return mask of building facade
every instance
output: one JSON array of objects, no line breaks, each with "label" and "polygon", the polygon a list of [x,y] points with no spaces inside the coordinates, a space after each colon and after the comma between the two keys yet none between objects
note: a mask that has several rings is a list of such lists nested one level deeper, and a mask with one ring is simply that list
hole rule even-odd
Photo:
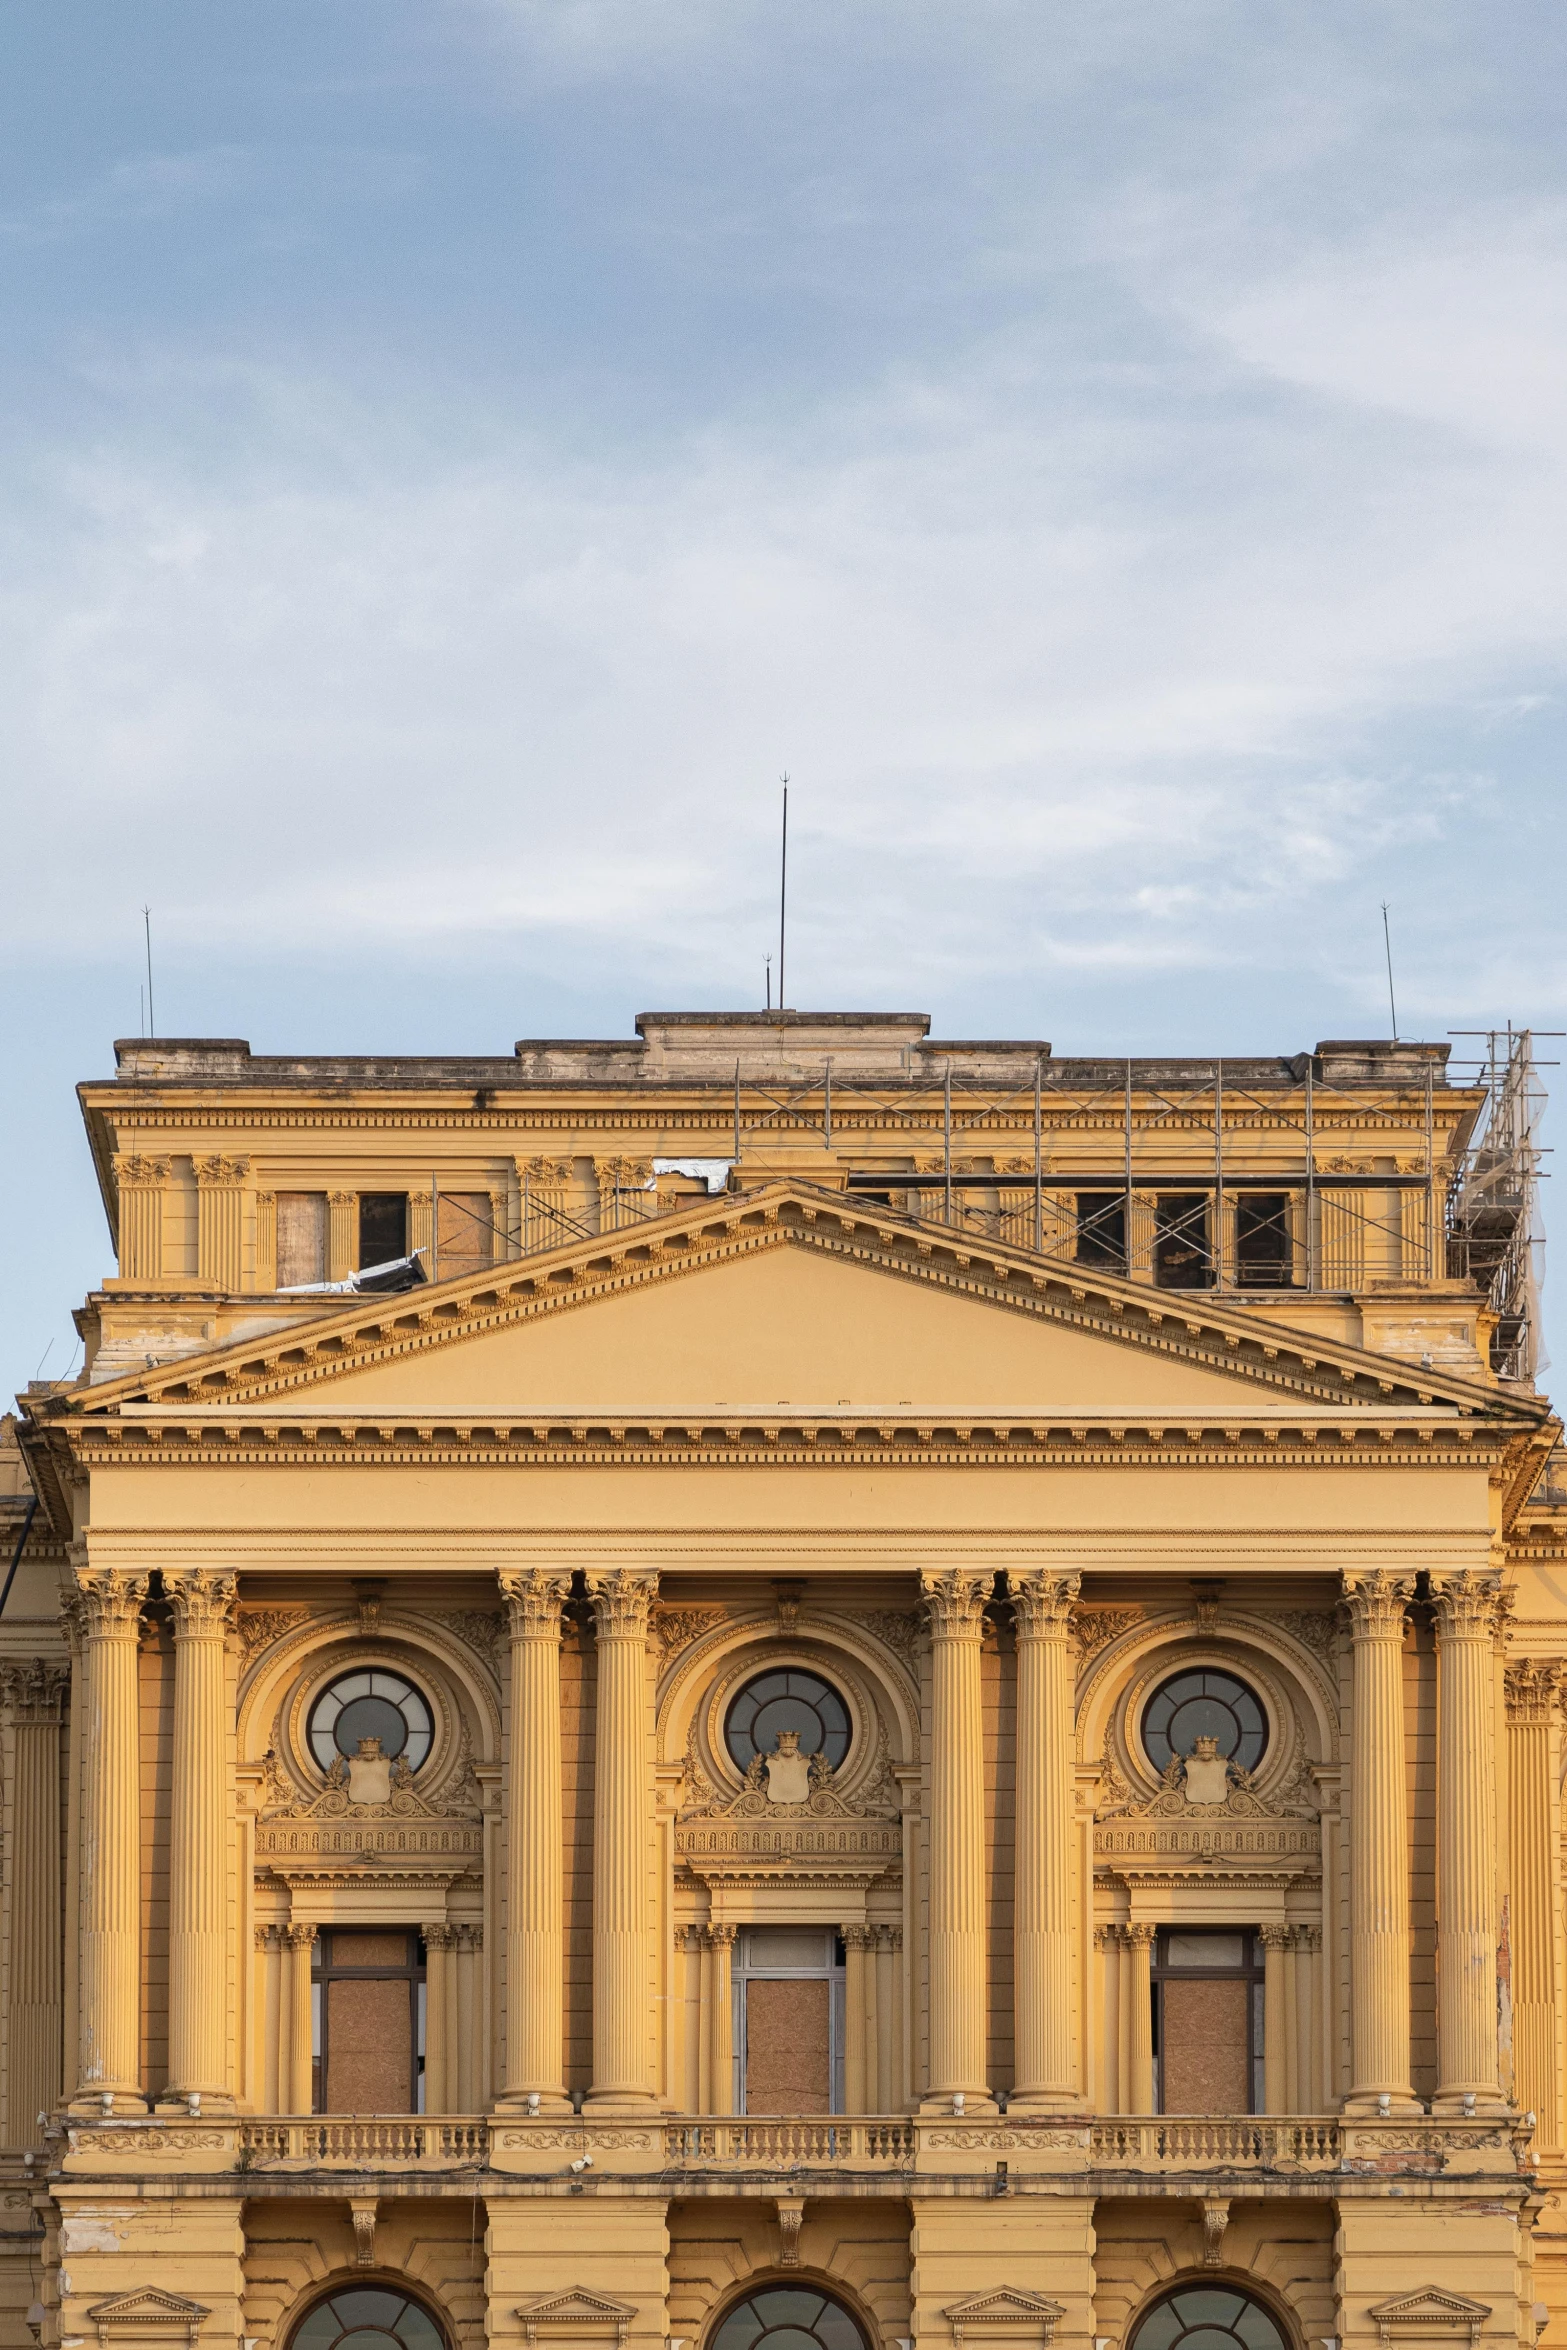
[{"label": "building facade", "polygon": [[1443,1046],[1348,1043],[1276,1061],[1083,1063],[1031,1043],[932,1043],[918,1017],[646,1015],[629,1043],[525,1043],[498,1060],[263,1059],[226,1040],[123,1043],[114,1079],[80,1088],[119,1267],[82,1305],[83,1375],[27,1390],[1,1467],[11,1569],[0,1619],[0,2321],[6,2342],[274,2350],[1324,2350],[1567,2344],[1567,1923],[1562,1882],[1567,1516],[1515,1281],[1521,1192]]}]

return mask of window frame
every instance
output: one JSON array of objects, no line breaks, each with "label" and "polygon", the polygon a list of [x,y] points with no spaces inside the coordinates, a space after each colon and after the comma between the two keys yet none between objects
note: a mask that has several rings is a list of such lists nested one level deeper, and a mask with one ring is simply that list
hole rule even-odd
[{"label": "window frame", "polygon": [[[323,2103],[329,2078],[330,1984],[340,1980],[407,1980],[410,1991],[410,2117],[424,2113],[427,1967],[427,1955],[423,1937],[417,1928],[365,1924],[339,1924],[318,1929],[312,1952],[311,1975],[312,2031],[312,2113],[325,2114],[332,2110]],[[336,1966],[329,1955],[337,1933],[402,1932],[411,1955],[401,1967],[384,1964],[361,1966]]]},{"label": "window frame", "polygon": [[[1251,1986],[1246,2004],[1247,2040],[1248,2115],[1265,2112],[1265,1961],[1260,1929],[1254,1924],[1204,1924],[1169,1923],[1156,1928],[1150,1967],[1150,1988],[1155,2112],[1164,2113],[1164,1987],[1171,1979],[1180,1982],[1209,1980],[1242,1981]],[[1166,1955],[1171,1934],[1239,1936],[1248,1955],[1242,1966],[1170,1966]]]}]

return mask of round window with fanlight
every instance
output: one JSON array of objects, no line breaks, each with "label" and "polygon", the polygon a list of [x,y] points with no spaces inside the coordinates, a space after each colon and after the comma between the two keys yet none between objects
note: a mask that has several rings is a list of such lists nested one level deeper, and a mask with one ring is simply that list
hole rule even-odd
[{"label": "round window with fanlight", "polygon": [[1206,2283],[1175,2290],[1160,2301],[1139,2321],[1130,2338],[1129,2350],[1289,2350],[1278,2321],[1258,2299],[1233,2287]]},{"label": "round window with fanlight", "polygon": [[749,1680],[730,1702],[725,1719],[725,1741],[730,1757],[743,1773],[755,1758],[775,1753],[781,1733],[792,1732],[799,1737],[798,1751],[807,1758],[821,1752],[832,1769],[837,1771],[849,1749],[851,1729],[849,1710],[837,1690],[816,1674],[798,1666],[765,1672]]},{"label": "round window with fanlight", "polygon": [[1267,1747],[1267,1718],[1261,1699],[1243,1680],[1221,1669],[1202,1668],[1177,1673],[1160,1684],[1144,1707],[1141,1729],[1144,1748],[1155,1769],[1162,1775],[1176,1758],[1191,1758],[1199,1738],[1213,1738],[1218,1756],[1249,1772],[1255,1770]]},{"label": "round window with fanlight", "polygon": [[444,2333],[424,2307],[401,2292],[377,2285],[342,2290],[315,2306],[294,2331],[289,2350],[447,2350]]},{"label": "round window with fanlight", "polygon": [[381,1754],[391,1760],[402,1757],[415,1773],[429,1756],[433,1735],[433,1716],[428,1702],[411,1681],[388,1669],[380,1667],[340,1674],[318,1695],[311,1709],[307,1737],[313,1757],[322,1771],[329,1771],[338,1758],[355,1759],[365,1739],[379,1739]]}]

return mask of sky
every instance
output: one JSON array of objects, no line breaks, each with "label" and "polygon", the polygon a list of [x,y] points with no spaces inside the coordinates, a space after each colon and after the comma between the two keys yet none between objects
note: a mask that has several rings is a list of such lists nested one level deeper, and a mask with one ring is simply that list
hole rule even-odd
[{"label": "sky", "polygon": [[1567,1025],[1560,765],[1567,742],[1567,15],[1546,5],[984,0],[665,0],[11,0],[0,16],[0,934],[5,979],[0,1386],[69,1367],[72,1304],[113,1266],[72,1089],[145,1024],[142,906],[151,911],[158,1032],[242,1036],[262,1050],[506,1053],[518,1036],[628,1033],[639,1009],[760,1007],[775,930],[779,775],[791,776],[791,1004],[930,1012],[934,1034],[1049,1036],[1058,1052],[1281,1052],[1390,1030],[1381,905],[1388,902],[1401,1033]]}]

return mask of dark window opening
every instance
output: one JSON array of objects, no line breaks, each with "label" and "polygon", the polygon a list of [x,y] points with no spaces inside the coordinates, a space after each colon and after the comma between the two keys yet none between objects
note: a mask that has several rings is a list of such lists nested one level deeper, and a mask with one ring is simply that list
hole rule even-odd
[{"label": "dark window opening", "polygon": [[1173,1289],[1204,1289],[1213,1286],[1213,1267],[1209,1231],[1209,1201],[1205,1194],[1177,1193],[1157,1195],[1154,1255],[1155,1285]]},{"label": "dark window opening", "polygon": [[358,1266],[361,1270],[390,1262],[407,1255],[407,1194],[367,1194],[359,1196],[359,1247]]},{"label": "dark window opening", "polygon": [[1261,1939],[1254,1929],[1197,1930],[1162,1927],[1155,1941],[1152,1972],[1154,2071],[1157,2110],[1166,2114],[1227,2115],[1264,2110],[1263,1957]]},{"label": "dark window opening", "polygon": [[410,1929],[326,1929],[317,1936],[312,1973],[313,2037],[313,2109],[318,2112],[379,2115],[423,2112],[425,1973],[423,1939]]},{"label": "dark window opening", "polygon": [[1293,1277],[1293,1252],[1289,1228],[1287,1195],[1279,1193],[1243,1193],[1236,1196],[1236,1280],[1239,1287],[1271,1287],[1291,1285]]},{"label": "dark window opening", "polygon": [[1099,1266],[1124,1272],[1126,1264],[1125,1229],[1125,1194],[1118,1192],[1080,1192],[1075,1195],[1077,1228],[1076,1259],[1079,1263]]},{"label": "dark window opening", "polygon": [[1139,2324],[1131,2338],[1131,2350],[1285,2350],[1285,2337],[1276,2321],[1260,2302],[1228,2285],[1186,2284],[1154,2306]]}]

